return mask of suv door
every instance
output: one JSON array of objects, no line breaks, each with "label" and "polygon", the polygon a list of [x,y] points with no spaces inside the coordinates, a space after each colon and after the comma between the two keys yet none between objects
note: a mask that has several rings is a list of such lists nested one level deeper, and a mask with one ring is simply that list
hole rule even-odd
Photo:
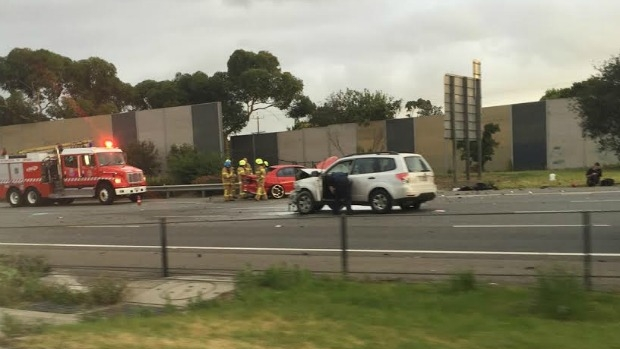
[{"label": "suv door", "polygon": [[359,158],[354,161],[349,178],[352,183],[352,200],[359,202],[367,201],[370,190],[376,185],[377,177],[375,176],[376,158]]},{"label": "suv door", "polygon": [[[333,173],[344,173],[348,174],[350,178],[352,164],[354,160],[343,160],[334,164],[321,176],[322,198],[325,199],[333,199],[333,196],[329,190],[324,184],[323,177],[327,176]],[[351,190],[354,191],[353,187]]]}]

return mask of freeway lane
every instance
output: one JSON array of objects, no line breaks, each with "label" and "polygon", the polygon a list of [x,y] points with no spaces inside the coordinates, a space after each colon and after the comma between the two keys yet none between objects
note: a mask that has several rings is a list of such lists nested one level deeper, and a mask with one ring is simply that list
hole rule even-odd
[{"label": "freeway lane", "polygon": [[[447,216],[441,213],[419,215],[413,214],[371,215],[354,215],[347,218],[350,249],[416,250],[559,252],[578,253],[582,251],[582,236],[581,215],[576,213],[534,214],[478,216]],[[235,247],[332,249],[340,247],[340,219],[329,214],[322,214],[316,217],[302,217],[290,215],[279,218],[217,222],[189,221],[182,223],[168,223],[167,228],[169,245],[193,247]],[[157,245],[159,241],[159,225],[151,223],[140,223],[128,225],[100,223],[92,226],[86,225],[54,226],[0,229],[0,242],[7,243],[72,244],[142,246]],[[597,253],[620,253],[620,216],[616,213],[598,213],[593,216],[593,251]]]},{"label": "freeway lane", "polygon": [[[241,201],[226,203],[219,198],[179,198],[164,200],[147,200],[140,206],[126,202],[108,206],[85,202],[65,207],[16,208],[0,207],[0,243],[74,244],[97,245],[157,245],[159,241],[158,217],[166,216],[168,221],[169,245],[179,246],[299,248],[339,248],[339,219],[325,209],[319,214],[304,216],[289,211],[286,200],[272,200],[265,202]],[[383,215],[372,214],[367,208],[356,208],[355,214],[348,218],[350,247],[355,249],[485,251],[572,252],[581,252],[581,215],[577,211],[588,209],[620,210],[620,193],[613,188],[580,189],[567,193],[559,190],[520,191],[447,193],[424,206],[422,211],[406,213],[395,210],[393,214]],[[616,213],[592,213],[593,251],[597,253],[620,253],[620,216]],[[480,215],[487,212],[507,214]]]}]

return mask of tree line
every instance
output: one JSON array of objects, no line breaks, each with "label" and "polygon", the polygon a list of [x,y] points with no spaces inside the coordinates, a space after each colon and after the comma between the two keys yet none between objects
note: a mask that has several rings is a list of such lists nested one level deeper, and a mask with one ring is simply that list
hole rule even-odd
[{"label": "tree line", "polygon": [[75,60],[44,49],[15,48],[4,57],[0,57],[0,126],[89,116],[140,110],[213,102],[222,102],[224,134],[228,135],[237,133],[245,127],[254,113],[261,109],[276,108],[285,111],[287,116],[294,119],[294,128],[322,126],[337,123],[356,122],[360,123],[394,118],[404,104],[409,116],[441,115],[441,108],[422,98],[405,102],[378,91],[346,89],[332,93],[321,103],[317,104],[303,93],[303,81],[287,71],[283,71],[277,57],[266,51],[252,52],[239,49],[234,51],[228,59],[226,71],[216,72],[210,76],[201,71],[190,73],[177,73],[173,79],[160,81],[148,79],[133,85],[122,81],[118,76],[115,65],[99,57]]}]

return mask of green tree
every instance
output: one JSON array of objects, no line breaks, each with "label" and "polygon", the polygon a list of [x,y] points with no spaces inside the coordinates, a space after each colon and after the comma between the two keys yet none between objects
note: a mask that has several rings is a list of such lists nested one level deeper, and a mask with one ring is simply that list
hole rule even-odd
[{"label": "green tree", "polygon": [[159,153],[152,141],[138,141],[127,145],[124,150],[127,155],[128,164],[142,169],[145,175],[150,176],[159,174],[161,168],[161,164],[159,158]]},{"label": "green tree", "polygon": [[300,97],[303,90],[303,82],[288,72],[282,72],[277,57],[266,51],[260,51],[256,53],[239,49],[233,52],[227,63],[230,87],[236,101],[243,103],[244,107],[245,126],[249,121],[253,113],[259,110],[275,107],[284,110],[288,109],[292,102]]},{"label": "green tree", "polygon": [[417,114],[417,116],[430,116],[441,115],[443,114],[442,107],[435,106],[428,100],[423,99],[419,98],[414,101],[410,101],[406,102],[405,107],[406,111],[408,112],[407,116],[412,118],[414,110]]},{"label": "green tree", "polygon": [[46,120],[47,118],[36,112],[36,108],[32,104],[24,95],[22,91],[14,91],[6,98],[0,96],[0,126],[14,125],[15,124],[29,123]]},{"label": "green tree", "polygon": [[540,101],[554,99],[566,98],[570,98],[574,97],[574,93],[573,89],[569,87],[570,88],[561,88],[557,89],[555,88],[547,89],[545,93],[541,98]]},{"label": "green tree", "polygon": [[573,106],[580,119],[580,124],[585,135],[593,139],[598,143],[600,150],[614,152],[620,159],[620,55],[607,60],[602,66],[597,68],[597,73],[587,80],[573,84],[571,88],[575,96],[575,102]]},{"label": "green tree", "polygon": [[167,158],[168,170],[169,174],[174,178],[175,182],[182,184],[189,184],[195,179],[200,176],[209,175],[218,175],[223,163],[221,157],[217,154],[205,154],[198,151],[193,145],[186,144],[180,145],[172,145]]},{"label": "green tree", "polygon": [[[499,124],[489,123],[484,125],[482,137],[482,162],[479,161],[478,154],[478,144],[477,140],[470,141],[470,160],[480,165],[483,172],[484,171],[486,162],[491,161],[494,155],[495,148],[500,144],[492,136],[500,130]],[[457,147],[461,152],[461,160],[467,160],[466,147],[466,142],[463,140],[457,142]]]},{"label": "green tree", "polygon": [[66,77],[68,68],[72,62],[69,58],[59,55],[47,50],[42,49],[34,51],[27,48],[16,48],[0,61],[0,87],[9,93],[20,92],[33,108],[39,119],[45,116],[49,117],[48,110],[53,107],[60,109],[61,97],[66,91]]},{"label": "green tree", "polygon": [[[340,123],[357,123],[362,124],[372,121],[393,119],[400,108],[402,100],[396,100],[392,97],[380,91],[372,92],[366,89],[359,91],[349,89],[330,94],[323,105],[317,107],[308,117],[307,123],[313,127],[320,126],[325,126]],[[297,118],[295,122],[299,123],[304,121]],[[309,107],[307,110],[315,109]]]}]

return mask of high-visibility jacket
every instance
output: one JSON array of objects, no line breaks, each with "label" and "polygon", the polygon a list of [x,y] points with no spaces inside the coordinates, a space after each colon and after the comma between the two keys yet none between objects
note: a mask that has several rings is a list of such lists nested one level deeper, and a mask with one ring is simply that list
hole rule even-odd
[{"label": "high-visibility jacket", "polygon": [[234,170],[232,167],[228,168],[223,166],[221,174],[222,178],[222,183],[225,184],[232,184],[234,181]]},{"label": "high-visibility jacket", "polygon": [[256,170],[255,174],[257,177],[257,182],[262,183],[263,183],[265,179],[266,173],[265,167],[261,165],[259,165]]},{"label": "high-visibility jacket", "polygon": [[243,181],[243,176],[245,176],[246,175],[244,167],[241,167],[237,168],[237,173],[238,181],[241,182]]}]

